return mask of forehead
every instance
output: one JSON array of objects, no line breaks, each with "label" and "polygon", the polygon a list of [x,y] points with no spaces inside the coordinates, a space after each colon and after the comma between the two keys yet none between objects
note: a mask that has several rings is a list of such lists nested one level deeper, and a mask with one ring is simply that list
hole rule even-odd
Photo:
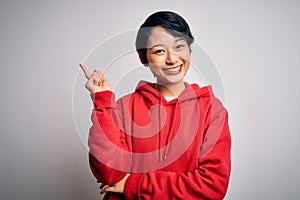
[{"label": "forehead", "polygon": [[157,26],[152,29],[151,34],[148,39],[148,46],[159,44],[171,44],[173,43],[181,37],[179,37],[173,36],[173,35],[169,33],[166,29],[160,26]]}]

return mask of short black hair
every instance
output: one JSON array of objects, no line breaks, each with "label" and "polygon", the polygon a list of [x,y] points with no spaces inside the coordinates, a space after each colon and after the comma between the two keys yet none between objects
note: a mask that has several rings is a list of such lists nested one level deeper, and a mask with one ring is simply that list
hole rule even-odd
[{"label": "short black hair", "polygon": [[152,29],[157,26],[161,26],[167,30],[171,35],[178,37],[183,37],[183,39],[188,43],[189,49],[192,42],[193,44],[194,38],[190,30],[189,26],[185,20],[179,15],[176,13],[169,11],[160,11],[154,13],[150,15],[140,27],[136,38],[136,50],[140,55],[141,60],[147,63],[147,56],[146,58],[147,46],[148,40],[151,34]]}]

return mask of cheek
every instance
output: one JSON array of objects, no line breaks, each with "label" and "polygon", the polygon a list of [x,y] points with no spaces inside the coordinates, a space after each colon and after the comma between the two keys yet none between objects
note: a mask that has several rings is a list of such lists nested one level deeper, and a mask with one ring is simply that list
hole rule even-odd
[{"label": "cheek", "polygon": [[185,62],[190,62],[190,55],[189,51],[185,51],[187,52],[182,52],[181,56],[183,60],[187,61]]},{"label": "cheek", "polygon": [[154,63],[150,63],[149,65],[149,69],[154,73],[158,71],[160,67],[159,68],[160,65]]},{"label": "cheek", "polygon": [[165,59],[164,56],[160,56],[150,55],[152,56],[147,56],[148,62],[150,64],[155,65],[159,65],[163,63],[164,63]]},{"label": "cheek", "polygon": [[154,65],[149,65],[149,69],[154,76],[156,76],[160,74],[159,70],[157,69],[159,68]]}]

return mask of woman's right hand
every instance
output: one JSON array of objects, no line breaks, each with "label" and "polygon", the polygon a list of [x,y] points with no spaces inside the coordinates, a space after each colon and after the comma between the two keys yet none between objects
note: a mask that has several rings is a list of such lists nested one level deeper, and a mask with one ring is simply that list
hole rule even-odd
[{"label": "woman's right hand", "polygon": [[78,65],[81,67],[85,75],[88,80],[85,86],[91,93],[94,93],[103,91],[108,90],[112,91],[111,87],[108,80],[104,77],[105,76],[98,71],[96,70],[95,69],[91,75],[90,73],[87,69],[83,64]]}]

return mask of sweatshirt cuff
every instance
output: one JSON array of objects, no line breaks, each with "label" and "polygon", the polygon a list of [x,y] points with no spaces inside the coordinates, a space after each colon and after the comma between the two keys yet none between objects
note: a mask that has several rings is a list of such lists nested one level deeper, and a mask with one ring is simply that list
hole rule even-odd
[{"label": "sweatshirt cuff", "polygon": [[141,180],[144,174],[131,174],[128,178],[125,183],[124,190],[124,194],[126,199],[131,200],[135,199],[139,199],[139,192],[140,194],[139,188]]},{"label": "sweatshirt cuff", "polygon": [[107,90],[99,92],[93,93],[90,94],[90,95],[94,104],[95,109],[101,109],[107,107],[114,107],[115,101],[115,95],[112,91],[108,90]]}]

